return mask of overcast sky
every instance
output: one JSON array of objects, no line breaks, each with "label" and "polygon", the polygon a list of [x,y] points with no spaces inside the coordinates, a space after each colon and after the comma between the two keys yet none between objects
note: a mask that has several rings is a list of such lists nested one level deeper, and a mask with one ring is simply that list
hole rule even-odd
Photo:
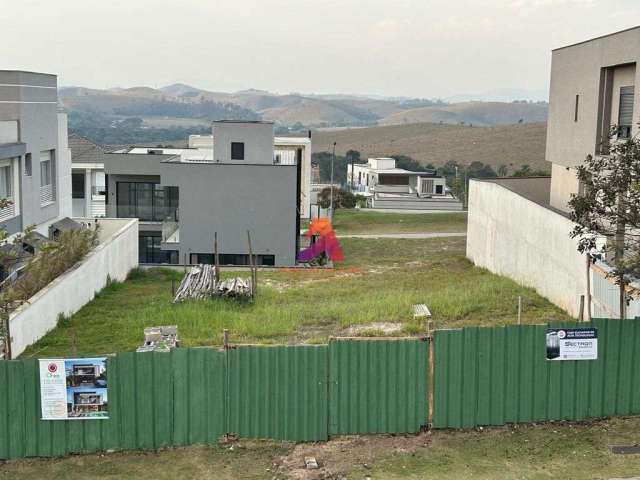
[{"label": "overcast sky", "polygon": [[394,96],[441,97],[506,88],[546,90],[548,86],[551,49],[640,24],[640,0],[413,0],[0,0],[0,69],[25,69],[59,74],[59,85],[77,85],[98,88],[145,85],[155,87],[181,82],[212,90],[225,91],[253,88],[282,92],[376,94]]}]

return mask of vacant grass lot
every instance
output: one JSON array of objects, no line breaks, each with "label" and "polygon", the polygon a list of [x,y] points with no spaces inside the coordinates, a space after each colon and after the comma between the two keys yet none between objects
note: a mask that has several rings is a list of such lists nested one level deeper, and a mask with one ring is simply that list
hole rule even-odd
[{"label": "vacant grass lot", "polygon": [[388,233],[437,233],[466,232],[467,224],[467,212],[452,213],[399,214],[395,213],[377,212],[362,210],[352,210],[336,209],[334,216],[333,226],[337,234],[365,234]]},{"label": "vacant grass lot", "polygon": [[[432,311],[436,327],[440,328],[470,325],[499,325],[516,322],[517,296],[523,296],[523,323],[540,323],[552,320],[568,320],[565,314],[532,290],[473,266],[464,256],[465,238],[442,238],[429,240],[361,239],[342,239],[346,261],[334,269],[285,269],[259,273],[259,293],[254,304],[219,299],[172,305],[171,300],[171,280],[179,280],[183,272],[158,269],[133,272],[128,282],[109,286],[73,317],[61,321],[59,326],[26,351],[24,356],[84,356],[133,350],[142,342],[144,326],[178,324],[182,346],[221,344],[223,328],[229,329],[231,342],[281,343],[326,342],[329,336],[343,334],[347,326],[377,322],[395,322],[402,328],[395,334],[421,334],[425,329],[424,322],[413,320],[411,306],[416,303],[426,303]],[[365,334],[381,334],[377,329]]]},{"label": "vacant grass lot", "polygon": [[[48,478],[83,479],[122,479],[129,478],[152,479],[194,478],[205,479],[316,479],[323,478],[424,479],[477,479],[481,480],[550,479],[577,480],[635,476],[640,474],[640,455],[614,455],[608,450],[609,445],[632,444],[638,442],[640,418],[626,418],[583,424],[566,423],[485,429],[481,431],[435,431],[427,435],[400,437],[362,437],[345,442],[341,439],[322,444],[304,446],[302,451],[288,443],[243,441],[232,446],[195,447],[154,452],[137,452],[79,456],[50,460],[24,460],[0,466],[0,479]],[[302,468],[304,452],[314,455],[323,466],[321,470],[305,472]]]}]

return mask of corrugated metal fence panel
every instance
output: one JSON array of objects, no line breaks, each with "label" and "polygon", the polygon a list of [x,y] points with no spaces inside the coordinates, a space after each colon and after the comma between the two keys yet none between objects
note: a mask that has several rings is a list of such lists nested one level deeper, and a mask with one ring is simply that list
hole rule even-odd
[{"label": "corrugated metal fence panel", "polygon": [[242,346],[229,351],[229,432],[241,437],[252,438],[269,438],[296,441],[318,441],[327,439],[327,382],[328,374],[327,345],[316,346]]},{"label": "corrugated metal fence panel", "polygon": [[109,420],[42,421],[41,416],[38,360],[0,361],[0,384],[4,387],[0,392],[0,459],[17,458],[33,456],[58,456],[70,453],[84,453],[110,449],[141,449],[200,443],[214,443],[225,431],[224,354],[211,349],[178,349],[168,353],[125,353],[109,358],[107,366],[108,384]]},{"label": "corrugated metal fence panel", "polygon": [[[631,367],[638,363],[640,352],[640,320],[611,320],[599,319],[592,323],[598,330],[598,359],[593,361],[547,361],[545,351],[545,325],[486,328],[465,328],[461,330],[442,330],[435,333],[434,418],[433,425],[437,428],[468,428],[480,425],[491,425],[552,420],[576,420],[592,417],[635,414],[640,414],[640,369]],[[567,327],[587,327],[591,324],[573,324],[561,325]]]},{"label": "corrugated metal fence panel", "polygon": [[330,366],[329,389],[330,421],[329,434],[395,433],[418,432],[427,422],[428,342],[423,340],[345,340],[335,339],[329,343],[329,360]]}]

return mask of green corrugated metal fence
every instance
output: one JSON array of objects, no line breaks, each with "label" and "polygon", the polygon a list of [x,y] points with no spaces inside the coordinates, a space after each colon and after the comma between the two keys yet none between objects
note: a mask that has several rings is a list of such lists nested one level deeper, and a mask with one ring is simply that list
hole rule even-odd
[{"label": "green corrugated metal fence", "polygon": [[501,425],[507,423],[533,422],[551,420],[577,420],[586,418],[617,415],[640,414],[640,320],[596,320],[591,324],[562,324],[566,327],[598,327],[598,359],[587,361],[546,361],[546,325],[497,327],[493,328],[465,328],[461,330],[440,330],[435,333],[434,417],[432,425],[436,428],[467,428],[479,425]]},{"label": "green corrugated metal fence", "polygon": [[[415,433],[428,423],[429,377],[429,341],[423,339],[335,339],[325,346],[241,346],[221,351],[209,348],[177,349],[169,353],[123,353],[108,359],[109,420],[41,421],[38,360],[0,362],[0,459],[34,456],[53,456],[110,449],[138,449],[213,443],[229,432],[239,437],[268,438],[297,441],[320,441],[334,434]],[[570,419],[640,413],[640,320],[595,320],[592,325],[598,329],[598,360],[589,361],[546,361],[546,325],[436,330],[432,350],[434,357],[433,427],[440,428]],[[590,324],[562,325],[585,327]]]},{"label": "green corrugated metal fence", "polygon": [[214,443],[225,433],[224,408],[224,354],[211,349],[176,349],[170,353],[123,353],[108,359],[107,369],[109,389],[109,419],[102,420],[42,421],[41,416],[38,360],[0,361],[0,459],[18,458],[32,456],[58,456],[70,453],[83,453],[109,449],[129,449],[152,448],[199,443]]},{"label": "green corrugated metal fence", "polygon": [[399,340],[343,340],[337,339],[331,341],[329,345],[330,366],[329,389],[330,421],[329,434],[402,433],[418,432],[427,423],[427,408],[428,342],[421,339]]},{"label": "green corrugated metal fence", "polygon": [[[382,433],[415,432],[426,423],[426,373],[427,343],[419,340],[382,340],[378,341],[333,341],[330,346],[241,346],[222,351],[207,348],[177,349],[169,353],[123,353],[109,358],[107,368],[109,391],[109,420],[42,421],[41,416],[38,360],[0,361],[0,459],[34,456],[56,456],[112,449],[143,449],[185,445],[214,443],[224,434],[231,433],[239,437],[268,438],[296,441],[319,441],[328,439],[330,424],[332,433]],[[329,380],[333,405],[329,407]]]},{"label": "green corrugated metal fence", "polygon": [[327,376],[328,362],[326,344],[316,346],[245,346],[229,350],[229,431],[239,437],[260,438],[268,438],[297,441],[319,441],[327,439]]}]

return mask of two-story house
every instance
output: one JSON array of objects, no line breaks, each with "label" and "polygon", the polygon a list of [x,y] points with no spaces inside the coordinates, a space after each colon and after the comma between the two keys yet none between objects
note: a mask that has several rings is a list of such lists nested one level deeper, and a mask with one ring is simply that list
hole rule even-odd
[{"label": "two-story house", "polygon": [[55,75],[31,72],[2,70],[0,74],[0,198],[7,200],[7,205],[0,210],[0,227],[10,235],[23,231],[27,226],[35,226],[38,232],[46,235],[48,226],[59,218],[71,215],[71,178],[70,155],[67,143],[67,115],[58,111],[57,79]]},{"label": "two-story house", "polygon": [[274,153],[274,137],[273,124],[269,122],[219,121],[213,123],[213,149],[171,149],[135,147],[104,154],[106,181],[106,212],[109,217],[127,217],[140,219],[139,255],[141,263],[213,263],[215,233],[217,233],[220,264],[245,265],[249,263],[247,231],[251,234],[252,248],[259,265],[291,266],[295,264],[299,238],[303,149],[298,147],[286,161]]}]

